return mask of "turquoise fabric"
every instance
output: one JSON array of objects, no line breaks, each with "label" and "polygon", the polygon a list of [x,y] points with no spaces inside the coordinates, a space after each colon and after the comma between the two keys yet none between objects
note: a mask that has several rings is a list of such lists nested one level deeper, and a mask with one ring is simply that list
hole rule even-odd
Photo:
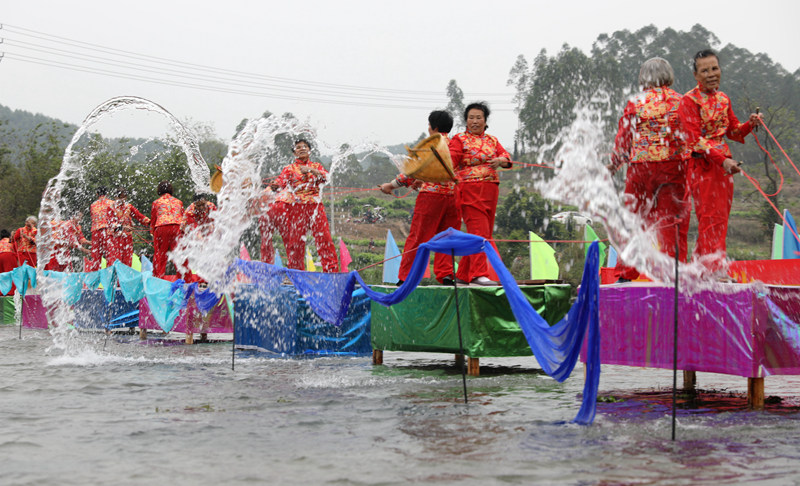
[{"label": "turquoise fabric", "polygon": [[146,273],[137,271],[132,268],[125,265],[118,261],[116,261],[113,266],[116,273],[121,292],[127,302],[137,302],[145,297],[143,279]]},{"label": "turquoise fabric", "polygon": [[10,292],[12,285],[12,272],[10,271],[8,272],[0,273],[0,294],[6,295]]},{"label": "turquoise fabric", "polygon": [[[10,272],[12,276],[12,281],[20,295],[24,297],[27,291],[28,283],[34,288],[36,287],[36,270],[25,262],[22,266],[16,268]],[[6,290],[6,292],[11,289],[10,288]]]},{"label": "turquoise fabric", "polygon": [[142,276],[144,283],[144,292],[148,302],[152,314],[159,326],[166,332],[170,332],[174,326],[174,322],[180,311],[183,307],[184,303],[185,292],[182,286],[176,288],[174,292],[172,290],[172,282],[153,277],[149,275]]}]

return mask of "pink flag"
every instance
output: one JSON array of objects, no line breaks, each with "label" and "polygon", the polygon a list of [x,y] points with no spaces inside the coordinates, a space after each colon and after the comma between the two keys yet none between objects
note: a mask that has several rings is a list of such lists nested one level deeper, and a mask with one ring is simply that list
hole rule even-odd
[{"label": "pink flag", "polygon": [[342,238],[340,236],[339,241],[340,265],[343,272],[349,272],[348,267],[352,260],[348,250]]},{"label": "pink flag", "polygon": [[251,258],[247,249],[244,244],[245,243],[241,243],[240,246],[240,251],[239,258],[243,260],[249,261],[252,259]]}]

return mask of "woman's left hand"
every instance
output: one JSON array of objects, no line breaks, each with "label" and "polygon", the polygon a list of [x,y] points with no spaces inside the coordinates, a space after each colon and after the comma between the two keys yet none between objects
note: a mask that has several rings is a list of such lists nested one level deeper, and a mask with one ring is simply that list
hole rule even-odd
[{"label": "woman's left hand", "polygon": [[509,168],[511,165],[509,160],[505,158],[494,158],[489,161],[490,164],[495,170],[499,168]]}]

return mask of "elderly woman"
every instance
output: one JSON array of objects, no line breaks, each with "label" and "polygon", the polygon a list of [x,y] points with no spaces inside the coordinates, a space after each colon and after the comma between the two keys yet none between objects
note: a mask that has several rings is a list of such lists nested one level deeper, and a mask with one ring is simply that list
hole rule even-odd
[{"label": "elderly woman", "polygon": [[[456,203],[468,232],[488,239],[492,238],[493,229],[499,192],[499,182],[497,168],[511,168],[510,156],[495,137],[485,133],[490,112],[489,107],[483,102],[469,104],[465,109],[466,131],[456,135],[451,139],[449,147],[458,182],[456,186]],[[497,283],[488,278],[489,270],[486,257],[483,253],[461,257],[456,276],[460,282],[481,285],[496,285]]]},{"label": "elderly woman", "polygon": [[318,253],[322,261],[323,271],[327,273],[338,272],[338,261],[334,245],[330,233],[329,225],[325,211],[320,199],[320,188],[327,180],[328,173],[320,163],[310,161],[311,148],[308,141],[299,138],[294,145],[295,161],[284,168],[270,187],[274,190],[281,190],[270,212],[279,222],[279,230],[287,251],[288,268],[304,270],[305,243],[304,238],[307,232],[311,231],[315,239]]},{"label": "elderly woman", "polygon": [[36,245],[37,231],[37,218],[33,216],[28,216],[25,221],[25,225],[14,232],[11,240],[14,246],[17,258],[17,262],[20,267],[24,262],[35,268],[37,265],[37,249]]},{"label": "elderly woman", "polygon": [[[677,237],[681,261],[686,261],[689,212],[687,178],[687,153],[679,136],[678,110],[682,96],[670,88],[674,81],[674,71],[666,60],[656,57],[646,61],[640,69],[639,83],[644,90],[629,101],[621,118],[609,169],[613,173],[628,162],[625,192],[625,205],[630,211],[638,214],[646,226],[655,230],[659,247],[662,252],[674,257]],[[617,268],[621,283],[639,278],[639,271],[619,261]],[[676,223],[680,229],[676,233]]]},{"label": "elderly woman", "polygon": [[710,50],[703,50],[694,55],[693,70],[697,86],[682,96],[678,113],[683,138],[690,156],[689,183],[698,223],[698,236],[692,258],[701,262],[711,274],[719,272],[725,274],[726,239],[729,217],[732,205],[734,188],[733,175],[741,171],[739,163],[733,159],[725,138],[741,143],[745,143],[745,138],[762,120],[759,114],[750,114],[748,121],[741,123],[734,114],[730,98],[720,90],[721,68],[717,54]]}]

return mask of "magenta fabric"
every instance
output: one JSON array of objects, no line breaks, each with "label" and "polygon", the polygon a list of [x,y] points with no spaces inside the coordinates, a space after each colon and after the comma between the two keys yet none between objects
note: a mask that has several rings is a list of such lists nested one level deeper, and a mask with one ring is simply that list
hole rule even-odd
[{"label": "magenta fabric", "polygon": [[[690,295],[680,294],[679,302],[678,370],[713,372],[749,377],[760,377],[776,374],[800,374],[800,287],[769,287],[760,291],[753,287],[730,284],[725,286],[728,293],[705,291]],[[602,286],[600,290],[600,330],[602,337],[600,355],[601,363],[608,364],[673,369],[674,305],[674,288],[647,284],[644,285]]]},{"label": "magenta fabric", "polygon": [[48,319],[40,295],[26,295],[23,299],[22,319],[23,327],[41,329],[48,329]]},{"label": "magenta fabric", "polygon": [[[233,320],[228,307],[226,297],[221,298],[218,304],[204,316],[199,310],[193,297],[188,300],[187,307],[181,310],[170,332],[186,333],[188,328],[191,332],[216,333],[233,333]],[[147,299],[141,299],[139,310],[139,328],[162,331],[151,312]]]}]

